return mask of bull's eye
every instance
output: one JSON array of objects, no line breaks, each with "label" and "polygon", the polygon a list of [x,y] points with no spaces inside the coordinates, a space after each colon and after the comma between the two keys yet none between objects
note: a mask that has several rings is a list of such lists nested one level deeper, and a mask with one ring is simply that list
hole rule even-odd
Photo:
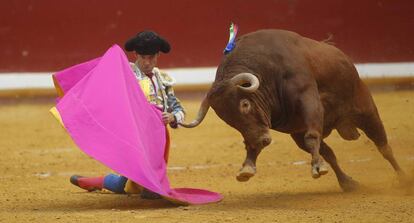
[{"label": "bull's eye", "polygon": [[242,114],[247,114],[249,113],[251,109],[251,105],[248,99],[244,99],[240,100],[240,102],[239,109]]}]

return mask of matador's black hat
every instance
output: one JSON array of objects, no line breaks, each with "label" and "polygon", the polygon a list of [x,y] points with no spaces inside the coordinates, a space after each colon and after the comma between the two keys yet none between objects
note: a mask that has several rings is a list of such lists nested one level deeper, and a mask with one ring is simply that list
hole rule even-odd
[{"label": "matador's black hat", "polygon": [[168,53],[169,52],[171,48],[169,43],[163,38],[153,31],[147,30],[148,31],[143,31],[139,33],[135,36],[126,41],[125,46],[124,45],[125,50],[129,52],[134,51],[141,55],[153,55],[159,52],[160,51],[164,53]]}]

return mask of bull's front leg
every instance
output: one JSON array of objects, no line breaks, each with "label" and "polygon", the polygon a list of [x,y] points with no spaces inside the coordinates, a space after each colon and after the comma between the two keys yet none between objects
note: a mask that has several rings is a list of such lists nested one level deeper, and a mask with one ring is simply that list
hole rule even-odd
[{"label": "bull's front leg", "polygon": [[256,174],[256,160],[262,149],[271,143],[271,137],[267,134],[265,134],[261,137],[259,137],[259,140],[253,144],[251,144],[245,141],[246,157],[245,161],[243,163],[242,167],[236,177],[237,181],[243,182],[247,181]]},{"label": "bull's front leg", "polygon": [[320,141],[320,135],[318,132],[312,131],[308,131],[305,133],[301,133],[291,134],[292,137],[298,146],[303,150],[311,154],[311,173],[313,178],[318,178],[322,175],[326,174],[328,171],[328,169],[322,158],[319,152],[321,139]]},{"label": "bull's front leg", "polygon": [[328,169],[321,156],[319,150],[320,150],[321,134],[318,132],[314,130],[308,130],[304,135],[304,143],[306,148],[311,154],[311,173],[313,178],[318,178],[322,175],[326,174],[328,171]]},{"label": "bull's front leg", "polygon": [[323,124],[324,110],[320,100],[319,94],[316,88],[309,88],[303,92],[299,98],[300,108],[300,113],[302,117],[302,121],[304,125],[304,131],[300,134],[302,138],[297,140],[302,141],[302,148],[311,154],[311,173],[313,178],[318,178],[322,175],[326,174],[328,171],[327,167],[319,153],[322,135],[323,128]]},{"label": "bull's front leg", "polygon": [[236,178],[238,181],[243,182],[247,181],[256,174],[256,163],[257,157],[260,152],[260,150],[248,148],[250,147],[246,145],[246,158]]}]

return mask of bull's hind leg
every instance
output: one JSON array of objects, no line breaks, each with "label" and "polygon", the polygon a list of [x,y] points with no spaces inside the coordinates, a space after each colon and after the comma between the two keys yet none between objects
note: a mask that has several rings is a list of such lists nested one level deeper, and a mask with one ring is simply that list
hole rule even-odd
[{"label": "bull's hind leg", "polygon": [[335,155],[332,149],[323,141],[322,140],[321,145],[320,152],[322,156],[330,165],[334,171],[337,177],[339,184],[343,191],[347,192],[352,191],[358,188],[359,185],[357,181],[354,180],[349,176],[342,171],[337,162],[336,156]]},{"label": "bull's hind leg", "polygon": [[[358,188],[358,182],[354,181],[352,178],[345,174],[339,166],[335,155],[331,148],[323,141],[321,141],[320,148],[320,153],[324,159],[328,162],[334,171],[337,177],[339,183],[343,191],[352,191]],[[310,153],[310,152],[303,139],[304,139],[303,134],[292,134],[291,136],[294,140],[298,146],[300,148],[305,151]]]},{"label": "bull's hind leg", "polygon": [[376,146],[379,151],[383,156],[389,162],[400,177],[404,177],[404,173],[397,162],[393,155],[392,148],[389,146],[385,130],[379,116],[377,110],[376,112],[376,108],[373,112],[361,115],[358,118],[357,126],[374,142]]}]

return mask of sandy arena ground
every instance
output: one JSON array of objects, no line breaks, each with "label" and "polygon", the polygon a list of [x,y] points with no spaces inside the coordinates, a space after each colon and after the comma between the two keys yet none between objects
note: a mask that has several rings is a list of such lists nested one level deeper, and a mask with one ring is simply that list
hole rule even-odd
[{"label": "sandy arena ground", "polygon": [[[245,157],[242,139],[238,132],[228,126],[211,110],[204,122],[197,128],[172,131],[173,142],[170,156],[169,173],[171,184],[175,187],[191,187],[208,189],[222,193],[225,199],[219,203],[197,206],[179,207],[162,200],[153,201],[143,200],[136,196],[119,195],[104,193],[89,193],[69,184],[69,178],[72,174],[91,175],[102,175],[109,171],[106,167],[88,157],[77,148],[63,129],[47,110],[54,104],[49,100],[33,102],[26,100],[14,102],[0,101],[0,153],[0,222],[164,222],[168,223],[183,222],[375,222],[414,222],[414,196],[412,188],[400,188],[390,165],[384,160],[371,141],[364,135],[356,142],[343,141],[335,131],[327,140],[336,153],[340,164],[347,173],[364,186],[359,192],[345,193],[341,192],[332,169],[327,175],[315,180],[310,176],[310,156],[296,147],[288,135],[273,132],[273,143],[263,151],[258,160],[258,172],[250,181],[243,183],[236,181],[235,176]],[[396,157],[404,169],[412,175],[414,168],[414,91],[400,91],[396,92],[377,92],[374,96]],[[194,117],[201,99],[183,100],[190,119]]]}]

